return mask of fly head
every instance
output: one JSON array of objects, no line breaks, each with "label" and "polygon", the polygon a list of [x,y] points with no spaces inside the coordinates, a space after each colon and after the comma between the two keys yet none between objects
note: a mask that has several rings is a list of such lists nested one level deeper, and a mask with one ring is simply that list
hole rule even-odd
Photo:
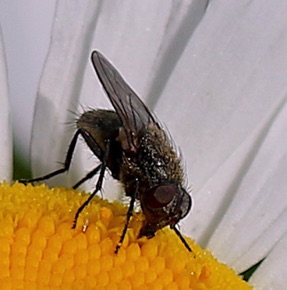
[{"label": "fly head", "polygon": [[141,196],[141,203],[142,209],[146,219],[145,223],[140,232],[140,236],[147,236],[148,238],[154,236],[155,232],[160,229],[168,225],[172,228],[183,218],[187,215],[191,208],[192,203],[190,195],[183,188],[175,186],[174,184],[162,184],[149,189],[146,193]]}]

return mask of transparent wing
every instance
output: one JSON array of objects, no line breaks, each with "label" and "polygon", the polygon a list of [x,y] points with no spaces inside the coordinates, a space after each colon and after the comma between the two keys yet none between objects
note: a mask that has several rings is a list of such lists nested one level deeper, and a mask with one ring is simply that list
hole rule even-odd
[{"label": "transparent wing", "polygon": [[121,76],[114,66],[98,51],[94,51],[91,57],[94,68],[102,85],[106,92],[111,102],[122,122],[129,144],[130,148],[136,148],[138,143],[138,139],[143,131],[149,123],[156,123],[154,118],[150,112],[142,101]]}]

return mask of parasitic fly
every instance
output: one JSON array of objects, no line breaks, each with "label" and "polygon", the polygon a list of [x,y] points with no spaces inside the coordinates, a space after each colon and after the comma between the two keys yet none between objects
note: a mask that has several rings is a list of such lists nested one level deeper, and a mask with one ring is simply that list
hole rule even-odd
[{"label": "parasitic fly", "polygon": [[184,174],[180,160],[166,133],[161,127],[153,115],[137,95],[124,80],[114,66],[98,51],[94,51],[90,57],[96,73],[115,111],[98,109],[84,112],[77,121],[77,130],[69,146],[63,168],[41,177],[29,180],[22,180],[22,182],[35,182],[45,180],[69,170],[74,150],[79,136],[83,138],[90,149],[97,157],[102,162],[77,183],[73,188],[77,188],[81,184],[95,175],[99,175],[95,190],[76,212],[73,225],[75,229],[79,215],[101,188],[106,168],[110,171],[113,178],[120,181],[124,185],[126,196],[131,197],[122,234],[116,247],[115,254],[120,249],[129,225],[133,212],[135,201],[139,200],[145,220],[138,237],[145,236],[149,238],[153,237],[157,230],[169,225],[174,231],[187,249],[192,250],[176,227],[177,223],[188,214],[191,208],[192,201],[190,196],[184,188]]}]

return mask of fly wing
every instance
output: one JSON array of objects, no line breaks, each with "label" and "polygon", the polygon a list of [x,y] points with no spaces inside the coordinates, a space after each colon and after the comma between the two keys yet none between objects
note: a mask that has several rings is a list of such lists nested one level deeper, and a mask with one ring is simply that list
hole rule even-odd
[{"label": "fly wing", "polygon": [[98,51],[94,51],[91,57],[94,68],[102,85],[106,92],[111,102],[123,124],[128,144],[128,149],[132,150],[136,150],[140,136],[140,135],[149,123],[156,123],[154,118],[145,105],[121,76],[114,66]]}]

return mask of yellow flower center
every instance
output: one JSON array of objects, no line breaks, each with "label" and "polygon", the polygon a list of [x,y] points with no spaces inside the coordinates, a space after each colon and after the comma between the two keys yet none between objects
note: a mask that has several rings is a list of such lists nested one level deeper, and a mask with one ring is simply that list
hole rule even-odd
[{"label": "yellow flower center", "polygon": [[118,202],[111,203],[96,197],[92,201],[81,214],[76,229],[71,229],[74,215],[79,206],[88,198],[88,194],[65,188],[54,188],[50,189],[44,185],[35,186],[16,183],[11,186],[4,182],[0,187],[0,289],[126,289],[221,289],[251,289],[251,287],[225,265],[218,262],[207,250],[203,250],[191,240],[186,238],[193,251],[189,253],[172,230],[166,228],[157,232],[155,237],[150,239],[143,238],[137,239],[144,217],[140,214],[134,214],[122,246],[117,255],[114,252],[125,223],[127,208]]}]

